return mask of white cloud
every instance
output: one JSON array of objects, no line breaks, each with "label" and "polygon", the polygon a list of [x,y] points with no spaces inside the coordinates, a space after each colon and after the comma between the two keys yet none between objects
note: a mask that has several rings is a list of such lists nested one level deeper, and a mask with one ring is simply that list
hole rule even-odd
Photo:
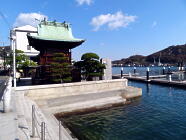
[{"label": "white cloud", "polygon": [[130,23],[135,22],[135,21],[137,17],[138,16],[131,16],[123,14],[121,11],[119,11],[114,14],[110,14],[100,15],[96,17],[93,17],[91,23],[91,25],[95,26],[94,27],[94,31],[95,31],[99,30],[101,26],[105,25],[109,26],[107,27],[112,30],[115,29],[122,27],[127,27]]},{"label": "white cloud", "polygon": [[156,27],[157,25],[157,21],[154,21],[152,24],[152,28]]},{"label": "white cloud", "polygon": [[80,5],[86,4],[89,5],[94,1],[92,0],[76,0],[76,2]]},{"label": "white cloud", "polygon": [[15,23],[14,24],[15,27],[20,26],[29,25],[34,26],[38,26],[36,25],[40,22],[37,20],[43,20],[44,18],[48,19],[49,18],[45,15],[38,13],[20,13],[16,19]]}]

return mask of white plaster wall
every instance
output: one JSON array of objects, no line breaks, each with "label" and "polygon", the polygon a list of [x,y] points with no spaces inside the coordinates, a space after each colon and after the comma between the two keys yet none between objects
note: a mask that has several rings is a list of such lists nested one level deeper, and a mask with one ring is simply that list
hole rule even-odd
[{"label": "white plaster wall", "polygon": [[[31,47],[31,50],[28,50],[27,46],[29,45],[27,37],[27,33],[34,31],[37,31],[37,29],[31,26],[28,25],[24,26],[12,29],[15,31],[16,41],[16,49],[24,51],[24,53],[28,56],[35,56],[39,54],[39,51],[38,51]],[[30,33],[31,35],[36,34],[38,33]]]},{"label": "white plaster wall", "polygon": [[[28,50],[27,47],[29,45],[27,37],[27,32],[16,32],[16,49],[24,51],[25,54],[29,56],[33,56],[38,55],[39,52],[33,48],[31,46],[31,50]],[[30,33],[33,34],[37,34],[35,33]]]}]

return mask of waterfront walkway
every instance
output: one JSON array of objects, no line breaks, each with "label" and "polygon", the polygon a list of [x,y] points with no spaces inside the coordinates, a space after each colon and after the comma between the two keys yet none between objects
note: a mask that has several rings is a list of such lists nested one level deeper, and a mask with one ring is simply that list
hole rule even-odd
[{"label": "waterfront walkway", "polygon": [[11,111],[6,113],[3,113],[3,102],[0,102],[0,140],[18,140],[17,131],[18,133],[18,125],[16,113],[15,108],[12,108],[13,107],[11,104],[11,109],[12,107]]},{"label": "waterfront walkway", "polygon": [[[10,111],[6,112],[5,107],[5,103],[3,98],[4,94],[4,92],[6,88],[5,84],[8,78],[9,77],[4,76],[0,76],[0,140],[18,140],[18,138],[17,134],[18,128],[17,116],[15,106],[15,101],[13,97],[12,100],[9,105],[9,110]],[[14,95],[12,94],[11,94],[12,96]]]}]

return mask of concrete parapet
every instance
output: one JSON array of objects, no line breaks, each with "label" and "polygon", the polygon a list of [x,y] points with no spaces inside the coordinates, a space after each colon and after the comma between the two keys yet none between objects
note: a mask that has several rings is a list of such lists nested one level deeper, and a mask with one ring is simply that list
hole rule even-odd
[{"label": "concrete parapet", "polygon": [[119,79],[115,80],[110,80],[94,81],[86,82],[70,83],[62,84],[44,85],[34,86],[18,87],[17,86],[16,91],[20,91],[24,90],[25,91],[27,96],[35,100],[48,99],[63,97],[68,96],[83,94],[101,92],[115,90],[119,90],[124,88],[127,87],[128,83],[128,80],[126,79]]},{"label": "concrete parapet", "polygon": [[10,77],[6,79],[8,80],[5,81],[5,88],[3,92],[3,111],[5,112],[9,112],[10,110],[10,102],[11,98],[12,86],[12,78]]}]

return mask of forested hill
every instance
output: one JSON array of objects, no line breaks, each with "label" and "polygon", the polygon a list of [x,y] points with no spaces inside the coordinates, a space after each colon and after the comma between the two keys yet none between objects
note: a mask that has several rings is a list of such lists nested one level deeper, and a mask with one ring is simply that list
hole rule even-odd
[{"label": "forested hill", "polygon": [[158,64],[159,60],[162,64],[167,64],[176,65],[180,62],[185,62],[186,64],[186,43],[185,45],[181,45],[171,46],[167,48],[160,51],[154,53],[147,56],[137,55],[131,56],[128,58],[124,58],[120,60],[113,61],[113,64],[134,65],[132,64],[139,65],[145,65],[154,64]]}]

